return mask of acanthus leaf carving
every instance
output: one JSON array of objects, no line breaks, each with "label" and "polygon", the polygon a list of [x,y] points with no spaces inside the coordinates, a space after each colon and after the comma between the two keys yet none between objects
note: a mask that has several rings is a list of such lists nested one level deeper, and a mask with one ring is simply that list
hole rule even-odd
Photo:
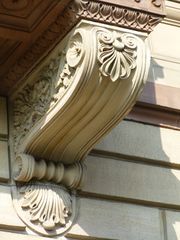
[{"label": "acanthus leaf carving", "polygon": [[[118,25],[124,27],[129,27],[137,30],[141,30],[146,32],[151,32],[153,29],[162,19],[160,16],[139,10],[138,11],[121,6],[111,5],[109,4],[96,1],[78,0],[76,2],[77,15],[81,18],[90,19],[91,19],[109,23]],[[159,0],[151,0],[153,5],[157,7],[161,7],[163,1]],[[135,2],[139,3],[142,1],[140,0],[135,0]],[[157,19],[153,21],[152,20],[152,19]],[[141,21],[143,18],[143,22]]]},{"label": "acanthus leaf carving", "polygon": [[100,34],[99,35],[98,40],[99,46],[98,59],[101,64],[100,71],[104,76],[110,76],[110,78],[113,82],[119,79],[127,79],[130,75],[132,70],[136,68],[136,48],[137,46],[135,40],[131,34],[123,34],[118,36],[115,32],[113,34],[105,32],[104,32]]},{"label": "acanthus leaf carving", "polygon": [[55,58],[51,59],[49,63],[41,69],[38,75],[36,80],[31,84],[27,84],[18,96],[15,101],[14,106],[14,141],[15,151],[18,151],[17,147],[21,142],[23,138],[29,131],[42,117],[46,113],[66,92],[70,86],[72,82],[75,69],[83,57],[83,50],[81,42],[81,39],[77,37],[77,39],[70,44],[68,50],[60,52]]}]

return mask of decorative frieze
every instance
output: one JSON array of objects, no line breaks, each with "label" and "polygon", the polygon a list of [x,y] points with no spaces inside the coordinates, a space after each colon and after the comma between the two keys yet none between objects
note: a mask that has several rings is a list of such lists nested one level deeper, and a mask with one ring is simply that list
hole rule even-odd
[{"label": "decorative frieze", "polygon": [[[162,19],[161,17],[147,11],[145,12],[140,9],[130,9],[128,5],[127,8],[124,3],[123,5],[117,4],[113,4],[105,3],[101,1],[96,1],[78,0],[80,1],[76,1],[78,12],[77,10],[77,15],[82,18],[88,19],[92,19],[96,21],[99,21],[108,23],[118,25],[122,27],[126,27],[130,28],[147,32],[151,32],[153,29]],[[153,1],[151,0],[153,5],[157,7],[161,7],[161,1]],[[139,3],[141,1],[135,1]]]}]

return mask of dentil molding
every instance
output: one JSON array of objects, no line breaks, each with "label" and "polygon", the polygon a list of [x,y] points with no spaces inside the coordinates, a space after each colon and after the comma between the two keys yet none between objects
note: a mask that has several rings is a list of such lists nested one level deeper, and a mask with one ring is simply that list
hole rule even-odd
[{"label": "dentil molding", "polygon": [[15,160],[13,177],[16,184],[13,191],[15,206],[20,217],[31,229],[43,235],[52,236],[65,233],[74,222],[78,212],[76,200],[76,190],[81,188],[85,178],[85,168],[83,160],[94,145],[98,141],[126,116],[135,103],[146,81],[149,67],[150,58],[145,43],[147,33],[143,33],[113,26],[83,20],[66,36],[37,68],[30,74],[25,83],[11,98],[14,114],[13,131]]}]

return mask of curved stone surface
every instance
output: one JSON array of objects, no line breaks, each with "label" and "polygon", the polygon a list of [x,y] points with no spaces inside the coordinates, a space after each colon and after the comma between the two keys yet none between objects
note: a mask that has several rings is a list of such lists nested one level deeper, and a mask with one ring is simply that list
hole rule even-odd
[{"label": "curved stone surface", "polygon": [[[28,80],[29,83],[17,94],[15,101],[14,122],[15,152],[26,152],[33,155],[37,159],[41,158],[56,162],[61,162],[65,164],[70,164],[74,162],[83,160],[86,155],[97,141],[101,138],[125,117],[135,103],[138,96],[146,80],[149,66],[149,55],[144,43],[146,34],[139,33],[132,31],[90,22],[82,21],[79,26],[68,35],[41,65],[37,68],[36,72],[32,73]],[[65,43],[69,40],[68,44]]]}]

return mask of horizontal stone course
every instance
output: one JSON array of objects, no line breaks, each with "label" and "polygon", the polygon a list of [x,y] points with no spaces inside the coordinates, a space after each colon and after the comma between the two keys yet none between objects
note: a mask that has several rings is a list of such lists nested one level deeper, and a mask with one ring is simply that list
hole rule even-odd
[{"label": "horizontal stone course", "polygon": [[109,158],[95,157],[90,156],[86,159],[87,171],[87,180],[83,188],[83,192],[87,194],[101,196],[105,198],[120,199],[124,199],[127,201],[132,201],[140,203],[144,202],[149,205],[168,206],[166,207],[180,208],[180,170],[177,170],[156,166],[126,161],[114,160]]},{"label": "horizontal stone course", "polygon": [[[14,229],[20,231],[25,230],[25,226],[18,216],[13,206],[13,203],[11,195],[10,187],[8,186],[4,186],[0,185],[0,228],[3,229],[7,229],[12,230]],[[0,233],[0,239],[3,240],[7,238],[2,238],[1,231]],[[16,239],[15,236],[14,239]]]},{"label": "horizontal stone course", "polygon": [[[3,240],[16,240],[14,239],[21,240],[51,240],[54,238],[46,237],[38,236],[30,234],[29,235],[24,233],[25,234],[20,234],[16,232],[12,232],[0,231],[0,239]],[[60,237],[55,239],[62,240],[70,240],[72,239],[64,237]],[[76,239],[72,238],[74,239],[73,240],[78,240]]]},{"label": "horizontal stone course", "polygon": [[159,240],[163,238],[161,238],[160,225],[159,210],[154,208],[145,207],[117,202],[92,199],[81,198],[79,201],[80,209],[79,213],[80,213],[76,223],[69,232],[70,236],[78,237],[78,239],[113,239],[146,240],[150,240],[154,239]]},{"label": "horizontal stone course", "polygon": [[146,159],[150,159],[155,162],[160,161],[166,164],[175,164],[180,166],[180,149],[179,145],[180,141],[180,131],[169,129],[157,127],[129,121],[123,121],[106,136],[100,143],[95,146],[95,150],[96,149],[117,154],[117,153],[127,155],[134,157],[138,157]]}]

